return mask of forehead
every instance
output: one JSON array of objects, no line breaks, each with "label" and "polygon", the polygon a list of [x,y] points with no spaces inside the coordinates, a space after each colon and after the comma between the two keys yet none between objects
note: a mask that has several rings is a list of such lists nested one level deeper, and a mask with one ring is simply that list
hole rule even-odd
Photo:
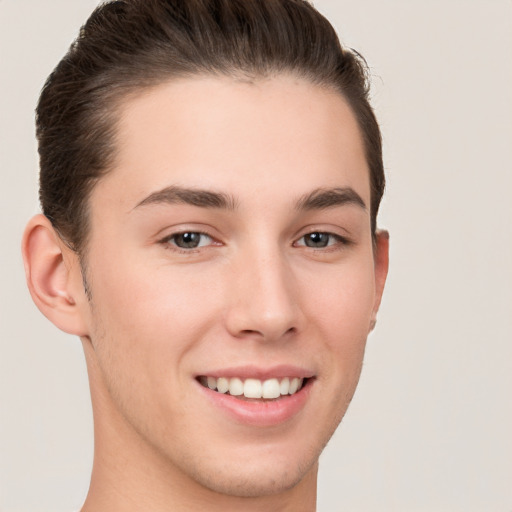
[{"label": "forehead", "polygon": [[298,196],[313,188],[340,186],[351,186],[369,203],[369,175],[358,125],[348,104],[338,92],[286,75],[249,82],[243,82],[228,78],[202,77],[176,80],[148,89],[126,99],[121,106],[116,138],[117,154],[113,170],[100,182],[94,195],[108,195],[110,204],[115,196],[123,208],[129,209],[155,190],[174,185],[226,190],[233,195],[243,197],[257,194]]}]

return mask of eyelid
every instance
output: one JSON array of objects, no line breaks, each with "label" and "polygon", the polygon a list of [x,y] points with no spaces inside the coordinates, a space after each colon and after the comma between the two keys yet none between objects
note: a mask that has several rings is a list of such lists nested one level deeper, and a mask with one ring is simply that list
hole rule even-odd
[{"label": "eyelid", "polygon": [[[175,229],[157,240],[158,244],[162,245],[165,249],[184,254],[192,254],[208,248],[212,246],[217,246],[222,245],[220,241],[206,230],[202,229],[185,227]],[[183,248],[172,242],[173,238],[187,233],[192,233],[207,237],[211,240],[209,243],[197,247],[187,248]]]},{"label": "eyelid", "polygon": [[[331,230],[324,228],[312,228],[304,232],[301,236],[297,238],[293,244],[294,246],[303,247],[317,251],[323,251],[334,250],[352,245],[354,243],[352,239],[345,235],[342,235]],[[329,236],[335,239],[335,243],[330,243],[324,247],[310,247],[303,243],[297,243],[306,237],[313,234],[324,234]]]}]

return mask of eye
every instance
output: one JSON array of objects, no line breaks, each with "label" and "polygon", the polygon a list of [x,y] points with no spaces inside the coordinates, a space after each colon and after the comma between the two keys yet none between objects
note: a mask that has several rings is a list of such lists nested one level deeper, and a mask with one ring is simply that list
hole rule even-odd
[{"label": "eye", "polygon": [[319,249],[328,247],[340,244],[347,244],[348,242],[342,237],[338,235],[332,233],[324,232],[312,232],[305,235],[299,239],[296,243],[296,245]]},{"label": "eye", "polygon": [[210,236],[204,233],[198,232],[186,231],[188,232],[176,233],[162,240],[162,243],[165,243],[173,245],[180,249],[195,249],[206,246],[211,244],[213,240]]}]

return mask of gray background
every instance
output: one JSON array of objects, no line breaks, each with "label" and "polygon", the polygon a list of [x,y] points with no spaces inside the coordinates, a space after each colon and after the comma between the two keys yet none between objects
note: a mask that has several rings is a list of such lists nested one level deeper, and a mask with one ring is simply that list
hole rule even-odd
[{"label": "gray background", "polygon": [[[391,270],[377,330],[370,338],[360,387],[344,421],[322,457],[319,490],[320,512],[512,511],[512,227],[512,2],[508,0],[432,0],[425,2],[406,0],[317,0],[316,5],[330,18],[347,44],[359,50],[369,61],[374,79],[374,103],[383,128],[389,185],[379,224],[391,230]],[[33,111],[42,82],[63,54],[95,4],[95,0],[0,0],[0,511],[68,511],[79,508],[86,492],[92,459],[92,425],[85,368],[78,340],[59,332],[36,310],[25,288],[19,246],[24,223],[37,209],[37,159],[33,128]]]}]

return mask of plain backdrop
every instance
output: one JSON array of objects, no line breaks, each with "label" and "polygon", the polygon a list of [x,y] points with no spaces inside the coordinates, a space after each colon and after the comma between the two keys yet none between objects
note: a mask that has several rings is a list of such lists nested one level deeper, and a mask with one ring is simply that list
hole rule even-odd
[{"label": "plain backdrop", "polygon": [[[345,43],[365,55],[373,75],[373,100],[384,134],[388,188],[379,223],[391,231],[391,268],[377,330],[370,336],[361,383],[348,413],[321,459],[318,507],[320,512],[512,512],[512,83],[512,2],[508,0],[317,0],[316,5],[334,24]],[[60,59],[97,2],[93,0],[0,0],[0,512],[68,512],[79,508],[86,493],[92,460],[92,423],[86,373],[79,340],[59,332],[35,308],[26,289],[19,249],[22,230],[28,218],[38,211],[37,192],[38,167],[32,113],[45,78]]]}]

